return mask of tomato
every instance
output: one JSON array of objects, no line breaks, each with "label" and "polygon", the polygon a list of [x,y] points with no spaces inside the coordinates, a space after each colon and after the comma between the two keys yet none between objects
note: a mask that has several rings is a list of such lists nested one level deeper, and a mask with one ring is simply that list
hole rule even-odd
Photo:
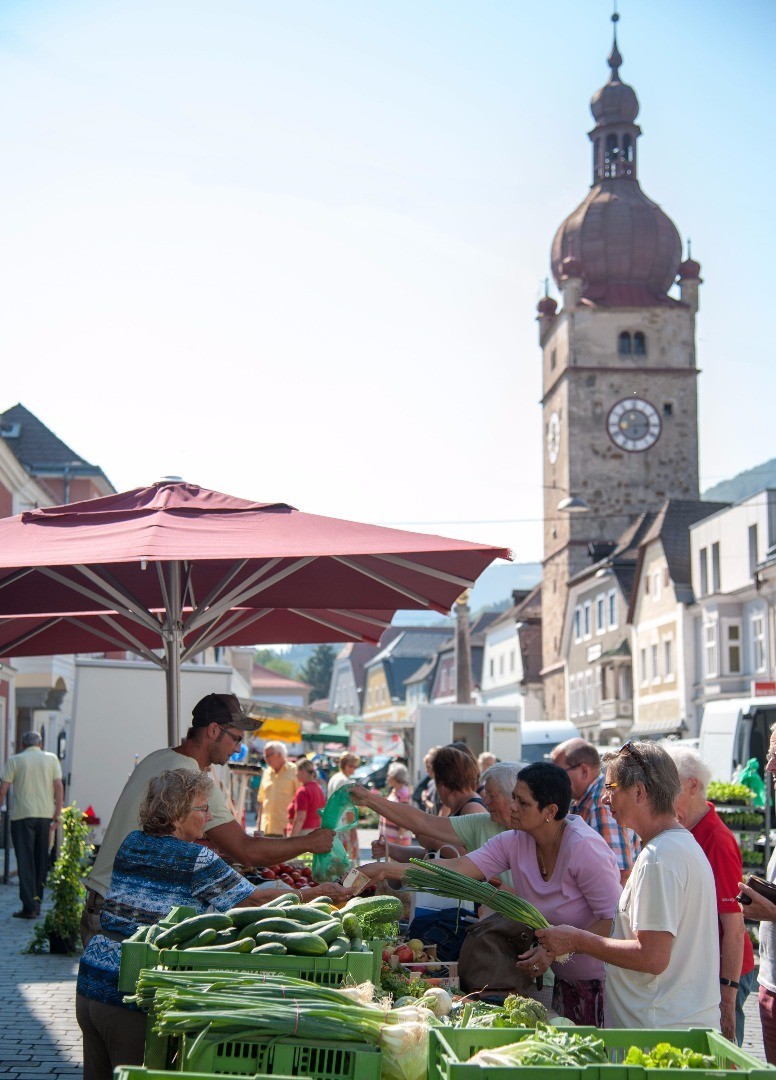
[{"label": "tomato", "polygon": [[277,874],[274,870],[270,869],[264,869],[262,872],[262,877],[266,880],[274,880],[277,878]]},{"label": "tomato", "polygon": [[400,963],[412,963],[414,960],[414,955],[411,948],[406,945],[400,945],[394,950],[394,954]]},{"label": "tomato", "polygon": [[279,879],[288,885],[293,887],[294,883],[291,875],[285,874],[281,874]]},{"label": "tomato", "polygon": [[286,863],[279,864],[279,868],[282,873],[292,873],[294,868]]},{"label": "tomato", "polygon": [[277,875],[277,874],[282,872],[280,864],[274,864],[267,869],[269,869]]}]

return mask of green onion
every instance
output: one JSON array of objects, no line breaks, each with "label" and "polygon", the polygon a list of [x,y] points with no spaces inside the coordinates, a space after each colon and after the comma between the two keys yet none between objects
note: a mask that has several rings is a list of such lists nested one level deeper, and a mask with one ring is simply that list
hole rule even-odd
[{"label": "green onion", "polygon": [[412,867],[405,874],[405,882],[412,889],[448,898],[484,904],[505,917],[523,922],[533,929],[545,928],[550,925],[541,913],[529,902],[509,892],[482,881],[476,880],[445,867],[439,862],[425,862],[411,858]]}]

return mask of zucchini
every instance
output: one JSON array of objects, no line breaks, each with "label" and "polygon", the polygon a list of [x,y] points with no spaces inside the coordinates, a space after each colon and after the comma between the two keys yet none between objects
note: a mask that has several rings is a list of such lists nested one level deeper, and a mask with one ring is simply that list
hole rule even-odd
[{"label": "zucchini", "polygon": [[339,936],[330,944],[326,956],[338,958],[344,956],[350,949],[350,942],[348,938],[344,936]]},{"label": "zucchini", "polygon": [[206,929],[220,930],[232,926],[231,918],[224,914],[216,913],[192,917],[162,931],[153,942],[160,948],[166,948],[183,943]]},{"label": "zucchini", "polygon": [[251,951],[251,955],[286,955],[288,951],[285,945],[276,941],[271,941],[254,947]]},{"label": "zucchini", "polygon": [[[304,932],[278,933],[263,932],[258,934],[255,940],[257,946],[270,943],[279,943],[285,946],[288,952],[293,955],[310,956],[324,956],[328,951],[328,944],[319,935]],[[242,939],[248,941],[251,939]]]},{"label": "zucchini", "polygon": [[208,946],[194,948],[186,950],[188,952],[205,953],[216,952],[227,952],[246,953],[251,952],[255,944],[252,938],[245,938],[224,944],[215,944]]},{"label": "zucchini", "polygon": [[363,937],[361,925],[354,912],[349,912],[342,917],[342,928],[349,940],[359,940]]}]

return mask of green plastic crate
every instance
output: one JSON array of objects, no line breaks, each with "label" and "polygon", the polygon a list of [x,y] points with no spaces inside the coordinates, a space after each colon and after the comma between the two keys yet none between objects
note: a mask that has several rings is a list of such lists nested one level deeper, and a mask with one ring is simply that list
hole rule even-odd
[{"label": "green plastic crate", "polygon": [[314,957],[226,952],[197,953],[184,950],[163,949],[159,953],[157,966],[171,970],[223,970],[284,973],[322,985],[338,988],[344,979],[349,978],[358,984],[372,980],[374,959],[373,952],[349,952],[341,957]]},{"label": "green plastic crate", "polygon": [[[143,942],[135,942],[127,941],[122,943],[120,966],[118,981],[118,990],[124,993],[134,993],[140,969],[156,967],[159,951],[154,945]],[[173,908],[163,919],[159,920],[159,925],[163,927],[170,927],[198,913],[196,908],[189,906],[178,906]]]},{"label": "green plastic crate", "polygon": [[[121,1066],[114,1070],[114,1080],[174,1080],[168,1071],[148,1069],[144,1066]],[[197,1073],[175,1073],[175,1080],[213,1080],[213,1074]],[[280,1074],[274,1074],[273,1080],[310,1080],[312,1078],[284,1076]],[[259,1074],[253,1080],[265,1080],[267,1074]]]},{"label": "green plastic crate", "polygon": [[[184,1035],[181,1041],[178,1067],[182,1073],[200,1072],[218,1076],[233,1075],[254,1077],[259,1074],[307,1076],[314,1080],[379,1080],[382,1054],[378,1048],[370,1045],[324,1040],[303,1040],[292,1038],[236,1038],[232,1036],[218,1042],[197,1041],[196,1037]],[[336,1032],[336,1024],[332,1022],[333,1036]]]},{"label": "green plastic crate", "polygon": [[[574,1067],[568,1066],[480,1066],[467,1064],[468,1059],[480,1050],[508,1045],[528,1036],[531,1029],[444,1029],[432,1028],[430,1034],[428,1080],[552,1080],[553,1075],[562,1072],[563,1080],[652,1080],[659,1075],[662,1080],[682,1080],[701,1075],[719,1080],[744,1080],[775,1080],[776,1070],[748,1054],[715,1031],[703,1029],[682,1030],[598,1029],[591,1027],[578,1027],[570,1029],[581,1034],[596,1034],[602,1038],[609,1054],[610,1064]],[[633,1044],[646,1051],[661,1042],[667,1042],[681,1049],[687,1048],[714,1056],[719,1068],[713,1071],[671,1069],[649,1070],[639,1066],[621,1064],[628,1050]]]}]

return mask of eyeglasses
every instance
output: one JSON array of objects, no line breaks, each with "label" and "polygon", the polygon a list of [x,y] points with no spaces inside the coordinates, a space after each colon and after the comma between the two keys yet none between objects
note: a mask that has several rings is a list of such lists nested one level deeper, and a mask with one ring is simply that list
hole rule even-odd
[{"label": "eyeglasses", "polygon": [[628,740],[620,749],[618,752],[618,756],[625,752],[628,752],[634,760],[646,774],[649,774],[649,769],[645,760],[642,754],[635,746],[632,740]]},{"label": "eyeglasses", "polygon": [[610,792],[616,789],[620,786],[618,782],[611,782],[613,783],[604,784],[603,787],[606,792]]},{"label": "eyeglasses", "polygon": [[204,806],[192,806],[191,809],[193,811],[197,811],[203,813],[209,812],[209,804],[205,804]]},{"label": "eyeglasses", "polygon": [[235,744],[239,744],[243,738],[243,733],[236,733],[232,731],[227,727],[223,726],[221,730],[226,734],[233,740]]},{"label": "eyeglasses", "polygon": [[560,766],[568,773],[577,769],[581,767],[583,763],[579,763],[571,766]]}]

